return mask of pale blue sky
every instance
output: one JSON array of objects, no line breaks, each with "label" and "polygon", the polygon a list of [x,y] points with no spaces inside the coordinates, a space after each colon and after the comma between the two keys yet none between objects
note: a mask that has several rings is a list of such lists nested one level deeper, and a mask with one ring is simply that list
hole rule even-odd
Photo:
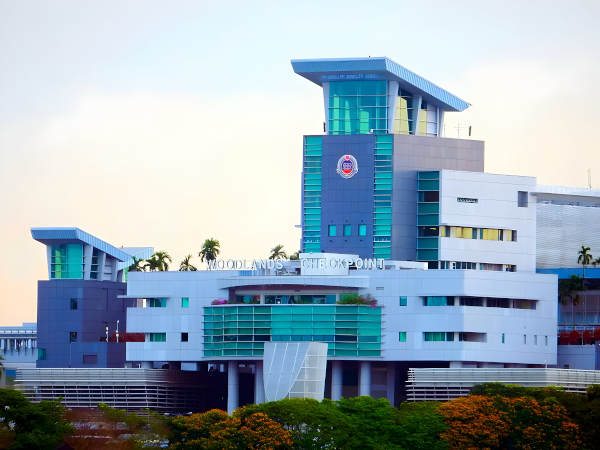
[{"label": "pale blue sky", "polygon": [[283,243],[290,252],[298,248],[301,135],[320,132],[323,115],[319,88],[293,73],[289,60],[295,58],[358,56],[387,56],[473,104],[468,111],[448,120],[447,135],[456,136],[455,122],[473,125],[474,138],[486,140],[486,171],[538,176],[542,184],[586,185],[586,168],[592,168],[594,187],[600,187],[600,152],[598,146],[600,55],[600,2],[504,1],[338,2],[26,1],[0,0],[0,196],[0,237],[4,255],[0,263],[0,325],[35,320],[36,280],[45,278],[45,251],[29,235],[29,226],[78,226],[116,245],[148,245],[171,252],[175,266],[186,253],[196,253],[205,237],[214,236],[222,240],[224,256],[261,257],[276,243]]}]

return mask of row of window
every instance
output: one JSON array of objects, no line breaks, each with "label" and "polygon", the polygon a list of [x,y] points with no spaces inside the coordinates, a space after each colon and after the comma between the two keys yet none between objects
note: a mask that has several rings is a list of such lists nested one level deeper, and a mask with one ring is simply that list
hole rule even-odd
[{"label": "row of window", "polygon": [[[448,269],[457,270],[455,269],[470,270],[476,270],[479,266],[479,270],[497,271],[516,272],[517,270],[517,265],[507,264],[483,263],[470,262],[458,261],[439,261],[438,267],[432,267],[430,262],[430,268]],[[437,261],[432,263],[437,264]]]},{"label": "row of window", "polygon": [[[455,226],[439,226],[439,237],[447,237],[467,239],[496,240],[494,241],[508,241],[517,242],[517,231],[508,229],[483,228],[479,228]],[[427,227],[431,229],[436,227]]]},{"label": "row of window", "polygon": [[[487,342],[487,333],[459,332],[422,332],[423,341],[430,342],[455,341],[456,336],[458,341],[463,342]],[[398,338],[399,342],[407,342],[407,331],[399,331]],[[538,345],[538,335],[533,335],[533,345]],[[501,343],[504,344],[506,340],[505,333],[501,333]],[[548,347],[548,334],[544,336],[544,345]],[[527,335],[523,333],[523,344],[527,345]]]},{"label": "row of window", "polygon": [[[503,308],[526,309],[536,309],[537,304],[537,300],[500,298],[484,297],[456,296],[428,296],[426,297],[420,297],[423,306],[466,306],[489,307]],[[399,296],[399,306],[407,306],[407,296]]]},{"label": "row of window", "polygon": [[[342,234],[344,237],[348,237],[352,236],[352,232],[353,228],[351,224],[345,224],[341,226]],[[367,235],[367,225],[363,224],[358,224],[358,236],[363,237]],[[337,225],[328,225],[328,237],[337,237]]]}]

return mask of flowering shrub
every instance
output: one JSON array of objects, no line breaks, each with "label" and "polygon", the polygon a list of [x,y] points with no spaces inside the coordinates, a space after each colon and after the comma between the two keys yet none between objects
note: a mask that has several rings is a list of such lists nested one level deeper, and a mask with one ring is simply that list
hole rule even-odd
[{"label": "flowering shrub", "polygon": [[344,305],[362,305],[369,306],[373,308],[377,307],[377,300],[373,298],[369,293],[365,296],[354,294],[346,294],[341,297],[337,302],[337,304]]},{"label": "flowering shrub", "polygon": [[214,299],[211,303],[211,305],[223,305],[228,304],[228,300],[226,299]]}]

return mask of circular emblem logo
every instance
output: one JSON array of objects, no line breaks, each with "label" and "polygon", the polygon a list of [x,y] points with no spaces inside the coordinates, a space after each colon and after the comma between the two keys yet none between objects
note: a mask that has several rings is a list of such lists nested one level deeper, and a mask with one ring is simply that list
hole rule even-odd
[{"label": "circular emblem logo", "polygon": [[354,176],[358,171],[358,165],[357,161],[355,157],[351,155],[344,155],[338,160],[337,167],[337,173],[342,177],[348,179]]}]

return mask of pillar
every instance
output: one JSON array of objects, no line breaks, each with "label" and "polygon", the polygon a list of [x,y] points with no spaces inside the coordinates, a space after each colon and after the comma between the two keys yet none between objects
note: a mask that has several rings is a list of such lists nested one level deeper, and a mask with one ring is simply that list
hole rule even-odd
[{"label": "pillar", "polygon": [[331,378],[332,382],[331,395],[332,400],[336,401],[341,399],[342,395],[342,388],[343,384],[342,373],[342,361],[333,360],[332,363],[332,376]]},{"label": "pillar", "polygon": [[227,412],[230,414],[234,412],[238,407],[239,399],[239,384],[238,369],[238,365],[237,361],[229,361],[228,366],[227,375],[228,379],[227,402]]},{"label": "pillar", "polygon": [[254,400],[255,404],[265,403],[265,396],[263,376],[263,361],[255,361],[255,367],[254,390]]},{"label": "pillar", "polygon": [[360,364],[359,389],[359,396],[371,396],[371,367],[370,362],[366,361],[362,361]]},{"label": "pillar", "polygon": [[394,407],[395,395],[395,367],[393,363],[389,363],[387,367],[386,374],[387,389],[386,390],[387,398]]}]

